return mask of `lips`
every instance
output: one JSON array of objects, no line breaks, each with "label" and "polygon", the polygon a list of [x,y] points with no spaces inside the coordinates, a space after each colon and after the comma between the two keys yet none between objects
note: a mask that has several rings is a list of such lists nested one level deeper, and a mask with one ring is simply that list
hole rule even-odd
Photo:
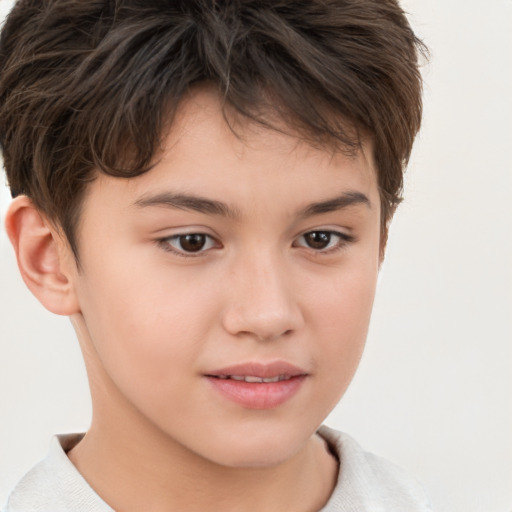
[{"label": "lips", "polygon": [[234,365],[210,372],[208,372],[208,376],[221,378],[232,377],[254,377],[262,379],[275,378],[282,378],[281,380],[301,375],[307,375],[307,371],[289,363],[282,361],[275,361],[277,362],[265,363],[251,362],[242,364]]},{"label": "lips", "polygon": [[247,382],[252,383],[266,383],[277,382],[290,379],[285,375],[281,375],[273,377],[244,376],[240,375],[222,375],[217,377],[221,379],[230,379],[234,380]]},{"label": "lips", "polygon": [[251,363],[236,365],[209,372],[205,376],[214,389],[223,397],[246,408],[255,409],[270,409],[280,406],[289,400],[298,392],[308,375],[306,371],[298,367],[285,362],[280,361],[267,364]]}]

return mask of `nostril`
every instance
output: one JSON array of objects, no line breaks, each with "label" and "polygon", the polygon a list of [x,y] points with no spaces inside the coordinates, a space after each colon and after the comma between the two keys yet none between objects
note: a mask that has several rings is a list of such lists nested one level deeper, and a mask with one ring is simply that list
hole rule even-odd
[{"label": "nostril", "polygon": [[252,333],[254,334],[262,341],[273,341],[283,337],[288,337],[292,335],[294,331],[294,329],[287,329],[287,330],[279,332],[279,331],[265,333],[259,332],[261,333]]}]

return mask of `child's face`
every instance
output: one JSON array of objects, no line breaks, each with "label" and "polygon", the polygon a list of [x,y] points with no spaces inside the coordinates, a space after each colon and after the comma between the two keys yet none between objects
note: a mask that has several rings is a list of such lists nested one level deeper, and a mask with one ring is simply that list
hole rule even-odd
[{"label": "child's face", "polygon": [[[264,466],[283,461],[298,453],[344,393],[358,365],[367,332],[379,264],[380,202],[369,146],[354,158],[312,148],[292,137],[249,125],[241,129],[242,140],[233,135],[223,119],[217,98],[203,91],[186,103],[166,143],[166,152],[153,170],[137,178],[125,180],[102,175],[90,185],[84,204],[78,235],[82,270],[73,276],[81,313],[74,318],[90,374],[96,422],[107,421],[125,432],[158,432],[163,438],[216,463],[233,466]],[[226,376],[286,378],[278,382],[243,382]]]}]

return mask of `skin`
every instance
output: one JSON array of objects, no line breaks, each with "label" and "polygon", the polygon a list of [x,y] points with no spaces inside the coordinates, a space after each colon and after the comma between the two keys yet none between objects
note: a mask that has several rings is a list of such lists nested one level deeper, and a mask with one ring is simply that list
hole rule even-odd
[{"label": "skin", "polygon": [[[337,463],[315,431],[345,392],[358,365],[366,337],[380,261],[380,202],[369,141],[354,157],[313,148],[296,137],[248,124],[237,128],[240,138],[234,135],[223,118],[218,98],[208,90],[200,90],[184,102],[153,170],[129,181],[100,174],[87,190],[78,231],[80,270],[59,230],[34,209],[27,197],[14,200],[6,222],[25,281],[48,310],[70,315],[80,342],[89,376],[93,406],[92,425],[85,438],[67,455],[99,495],[116,510],[241,510],[279,510],[312,511],[320,509],[328,500],[337,479]],[[277,408],[253,409],[231,402],[212,386],[205,375],[227,366],[254,361],[264,363],[284,361],[303,369],[307,375],[296,394]],[[225,211],[198,211],[197,200],[193,208],[164,204],[182,194],[221,202]],[[185,234],[204,234],[205,247],[195,252],[184,250]],[[311,206],[344,197],[325,213]],[[310,246],[315,236],[326,242],[326,247]]]}]

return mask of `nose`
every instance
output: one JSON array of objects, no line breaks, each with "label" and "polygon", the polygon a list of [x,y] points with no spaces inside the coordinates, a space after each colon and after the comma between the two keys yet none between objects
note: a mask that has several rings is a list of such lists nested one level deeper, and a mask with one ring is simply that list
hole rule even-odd
[{"label": "nose", "polygon": [[229,297],[223,317],[223,324],[226,331],[237,337],[251,337],[261,340],[274,340],[297,331],[303,324],[304,319],[297,295],[294,291],[293,280],[287,265],[278,256],[254,254],[248,258],[244,258],[230,269],[230,275],[226,289]]}]

